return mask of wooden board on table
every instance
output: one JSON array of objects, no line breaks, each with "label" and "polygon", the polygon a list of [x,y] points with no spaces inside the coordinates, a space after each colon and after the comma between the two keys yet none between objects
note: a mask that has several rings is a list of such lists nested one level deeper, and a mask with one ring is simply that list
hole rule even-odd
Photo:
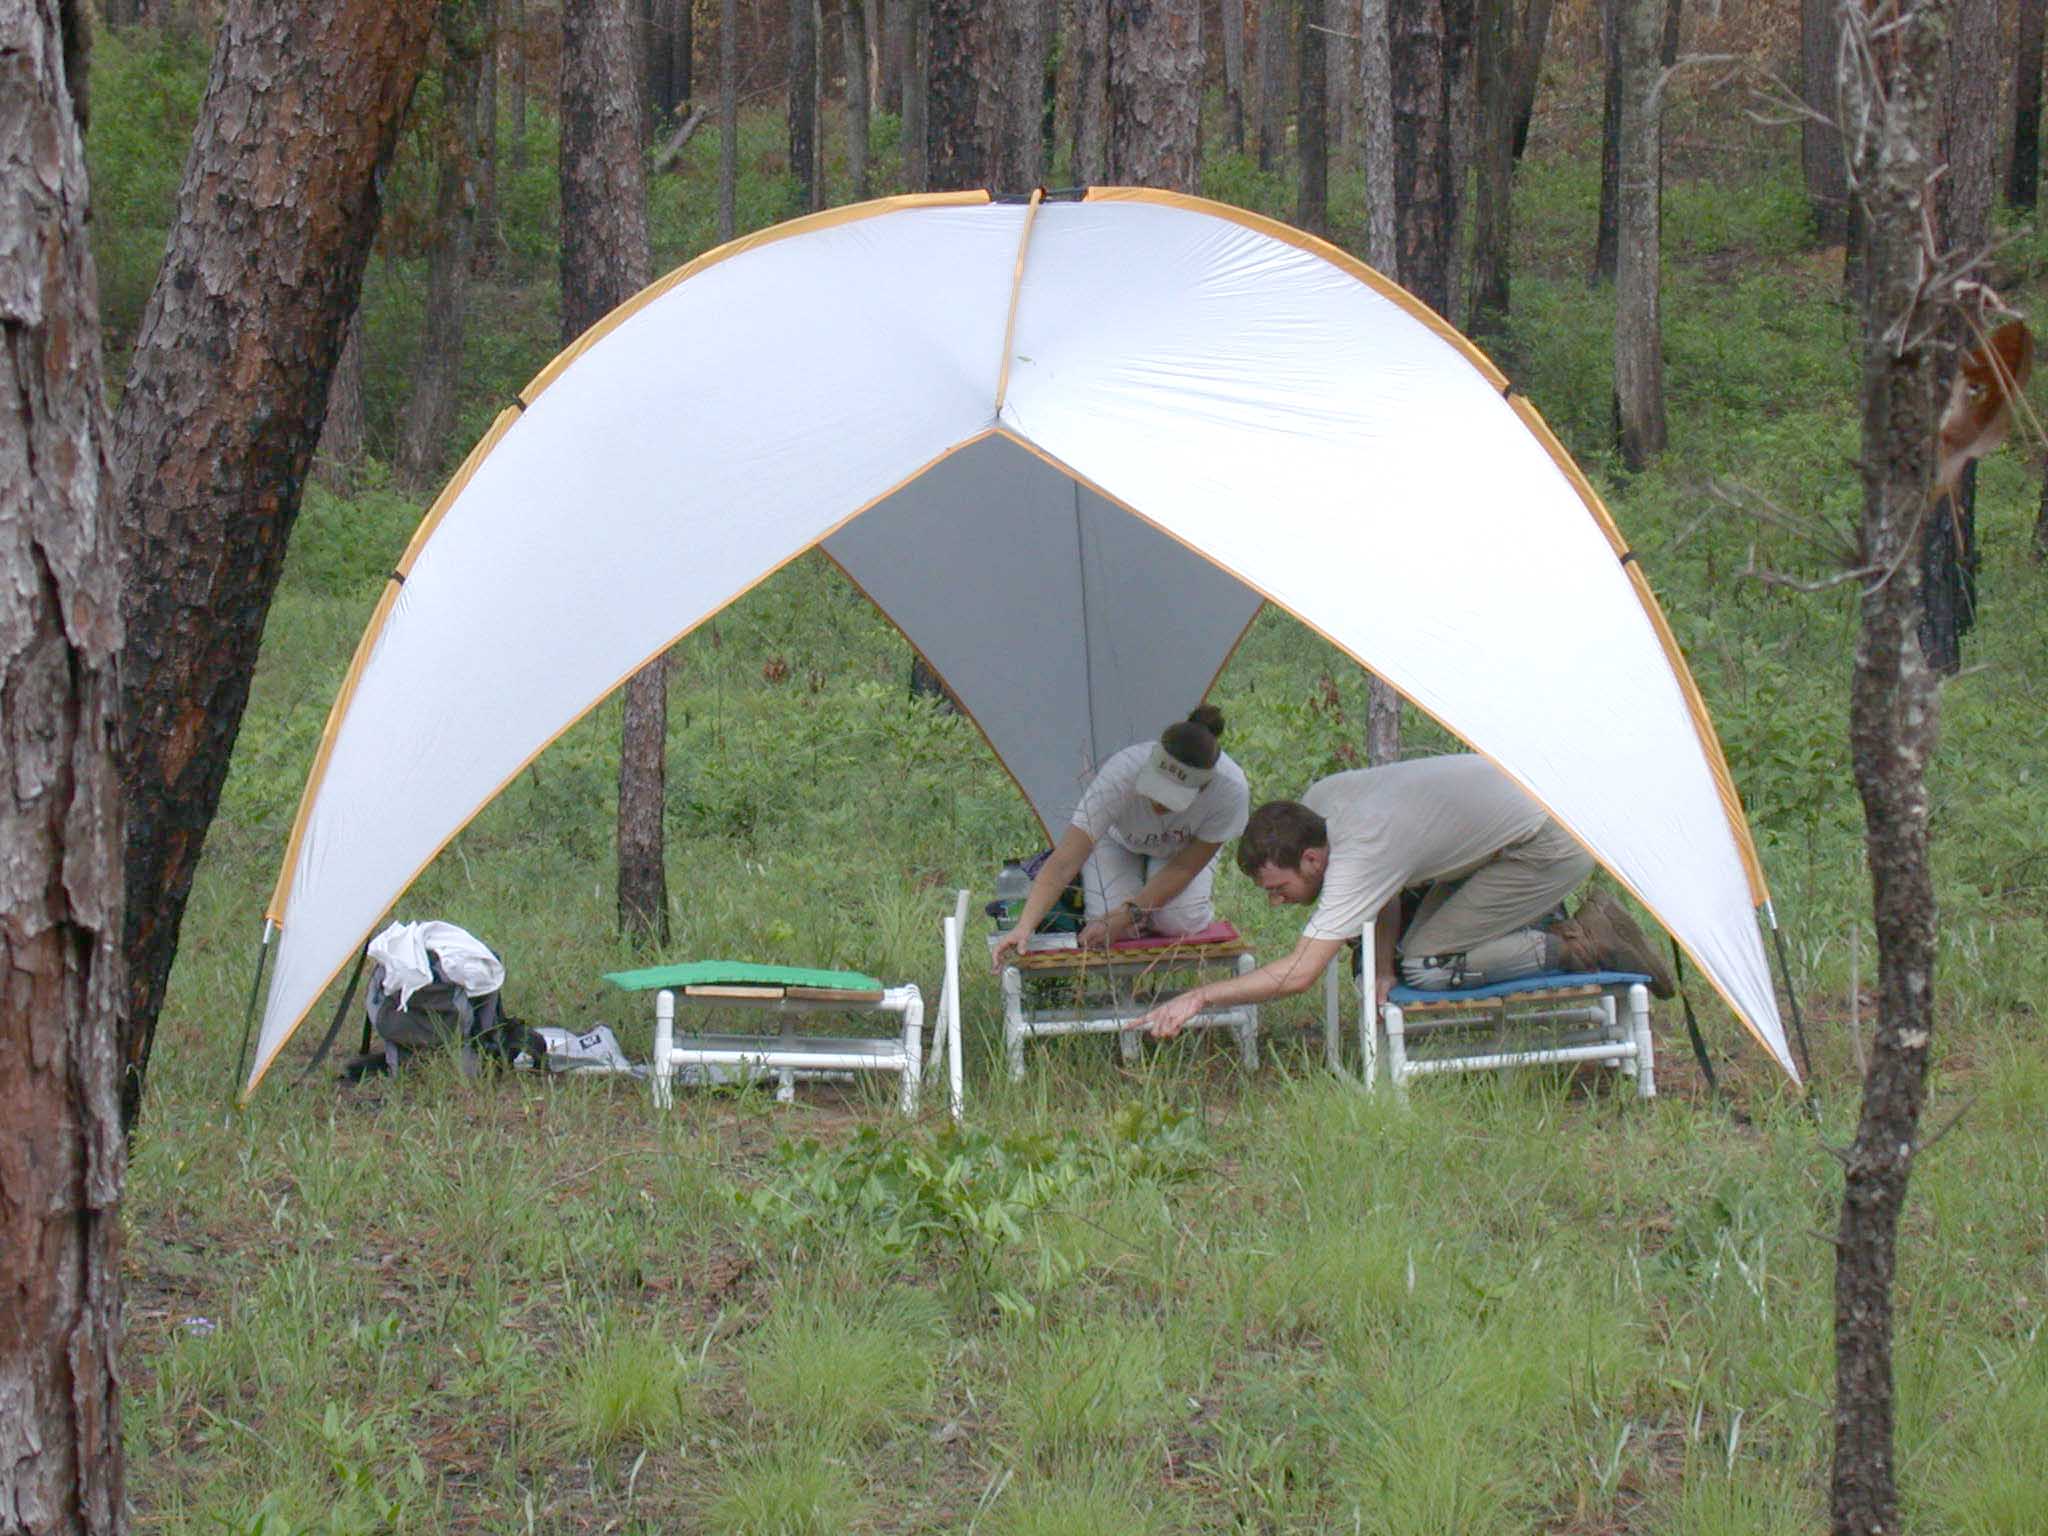
[{"label": "wooden board on table", "polygon": [[699,984],[683,987],[684,996],[695,998],[714,998],[760,1000],[783,999],[787,994],[787,989],[780,986],[759,986],[728,984]]},{"label": "wooden board on table", "polygon": [[880,989],[797,986],[789,986],[786,996],[792,1000],[874,1005],[882,1002],[884,994]]}]

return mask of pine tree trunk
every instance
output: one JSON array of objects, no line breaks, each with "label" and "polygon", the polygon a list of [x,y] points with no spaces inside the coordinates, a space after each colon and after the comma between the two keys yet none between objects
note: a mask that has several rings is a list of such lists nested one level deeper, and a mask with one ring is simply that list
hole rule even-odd
[{"label": "pine tree trunk", "polygon": [[478,99],[476,107],[476,200],[475,237],[472,243],[471,275],[486,276],[496,267],[498,254],[505,242],[500,223],[496,169],[499,161],[498,104],[498,55],[499,51],[498,0],[483,0],[480,17],[482,29]]},{"label": "pine tree trunk", "polygon": [[672,31],[675,0],[639,0],[637,33],[643,52],[643,74],[646,84],[644,103],[650,133],[658,132],[671,116],[678,98],[672,71]]},{"label": "pine tree trunk", "polygon": [[844,0],[842,38],[844,46],[846,77],[848,164],[854,201],[866,200],[869,196],[869,157],[870,79],[868,67],[868,18],[865,0]]},{"label": "pine tree trunk", "polygon": [[929,186],[933,190],[958,190],[984,187],[988,180],[979,120],[980,81],[993,74],[983,33],[987,23],[976,0],[928,0],[926,123]]},{"label": "pine tree trunk", "polygon": [[666,0],[671,14],[670,41],[671,48],[670,71],[674,92],[674,99],[669,109],[672,115],[692,102],[694,90],[694,0]]},{"label": "pine tree trunk", "polygon": [[929,62],[930,0],[896,0],[905,9],[906,57],[903,91],[901,141],[904,146],[905,181],[911,190],[925,190],[931,187],[929,151]]},{"label": "pine tree trunk", "polygon": [[[648,283],[650,264],[644,167],[628,0],[583,0],[564,8],[561,88],[562,340],[565,346]],[[663,832],[665,794],[666,656],[643,667],[626,685],[620,755],[617,838],[618,858],[617,903],[621,930],[666,937],[668,917]]]},{"label": "pine tree trunk", "polygon": [[1402,701],[1400,695],[1377,675],[1370,677],[1368,700],[1367,758],[1369,765],[1381,765],[1399,761],[1401,754],[1402,730]]},{"label": "pine tree trunk", "polygon": [[2016,45],[2012,91],[2013,133],[2005,196],[2009,207],[2032,209],[2036,206],[2039,180],[2041,99],[2042,93],[2044,20],[2048,20],[2048,0],[2016,0]]},{"label": "pine tree trunk", "polygon": [[1034,0],[1000,6],[986,25],[991,29],[991,70],[983,77],[978,105],[991,191],[1021,195],[1040,185],[1044,179],[1043,144],[1044,69],[1049,41],[1042,29],[1043,11]]},{"label": "pine tree trunk", "polygon": [[1439,0],[1397,0],[1390,8],[1390,53],[1392,70],[1397,242],[1400,283],[1441,315],[1448,314],[1450,159],[1444,72],[1444,16]]},{"label": "pine tree trunk", "polygon": [[354,490],[356,472],[361,466],[365,437],[361,319],[359,310],[347,327],[345,343],[339,355],[329,391],[328,404],[315,457],[316,472],[326,485],[344,495]]},{"label": "pine tree trunk", "polygon": [[1632,0],[1600,0],[1600,19],[1604,63],[1600,197],[1591,280],[1594,284],[1615,281],[1619,230],[1619,187],[1622,104],[1622,11]]},{"label": "pine tree trunk", "polygon": [[482,54],[480,39],[467,30],[462,12],[443,6],[442,118],[436,126],[437,161],[434,223],[427,255],[427,278],[422,331],[411,374],[409,399],[400,426],[397,469],[402,484],[415,489],[435,483],[456,417],[459,385],[464,375],[465,308],[476,226],[474,137]]},{"label": "pine tree trunk", "polygon": [[1847,170],[1839,128],[1840,110],[1837,95],[1837,67],[1840,37],[1839,9],[1843,0],[1801,0],[1801,97],[1809,115],[1801,120],[1801,161],[1815,242],[1824,247],[1846,241],[1849,199]]},{"label": "pine tree trunk", "polygon": [[1661,103],[1659,49],[1663,11],[1662,0],[1622,0],[1616,26],[1622,37],[1618,243],[1613,411],[1617,444],[1625,467],[1637,471],[1666,446],[1667,435],[1662,372],[1660,296]]},{"label": "pine tree trunk", "polygon": [[1399,280],[1400,267],[1397,228],[1396,155],[1389,22],[1389,0],[1362,0],[1360,63],[1367,262],[1379,272]]},{"label": "pine tree trunk", "polygon": [[737,88],[738,0],[721,0],[719,36],[719,114],[720,134],[717,220],[719,241],[723,243],[731,241],[736,233],[737,139]]},{"label": "pine tree trunk", "polygon": [[1446,308],[1439,312],[1454,322],[1466,292],[1468,259],[1465,229],[1468,214],[1466,188],[1472,167],[1476,101],[1474,60],[1475,0],[1442,0],[1445,23],[1444,66],[1446,133],[1449,146],[1446,221]]},{"label": "pine tree trunk", "polygon": [[1330,164],[1340,168],[1350,168],[1358,136],[1358,105],[1359,66],[1356,53],[1360,0],[1321,0],[1325,43],[1326,155]]},{"label": "pine tree trunk", "polygon": [[1532,121],[1553,9],[1553,0],[1528,0],[1514,59],[1513,100],[1514,119],[1512,153],[1517,163],[1524,153]]},{"label": "pine tree trunk", "polygon": [[1075,36],[1077,101],[1074,111],[1073,179],[1080,185],[1100,185],[1108,181],[1109,106],[1108,101],[1108,0],[1075,0],[1076,31]]},{"label": "pine tree trunk", "polygon": [[1503,335],[1510,304],[1511,195],[1513,158],[1513,0],[1478,0],[1476,15],[1476,62],[1478,122],[1475,138],[1477,178],[1474,211],[1473,275],[1468,330],[1476,339]]},{"label": "pine tree trunk", "polygon": [[8,598],[0,619],[0,1021],[0,1397],[0,1530],[113,1534],[126,1530],[118,1354],[122,1332],[119,1207],[126,1166],[119,1103],[122,978],[122,809],[115,763],[119,612],[119,541],[102,385],[96,280],[88,236],[89,192],[82,136],[88,40],[82,11],[43,0],[11,7],[0,23],[0,95],[8,125],[0,137],[0,204],[9,214],[0,242],[0,567]]},{"label": "pine tree trunk", "polygon": [[1109,133],[1109,173],[1112,183],[1193,193],[1199,190],[1198,135],[1202,61],[1199,0],[1151,0],[1147,5],[1117,4],[1110,9],[1108,45]]},{"label": "pine tree trunk", "polygon": [[877,110],[894,113],[901,117],[908,43],[905,0],[872,0],[869,16],[871,32],[879,39]]},{"label": "pine tree trunk", "polygon": [[1298,159],[1296,226],[1319,235],[1327,235],[1328,157],[1327,126],[1328,109],[1328,39],[1325,29],[1325,0],[1300,0],[1297,131]]},{"label": "pine tree trunk", "polygon": [[1221,16],[1225,86],[1225,127],[1228,149],[1233,154],[1243,154],[1245,147],[1245,0],[1221,0]]},{"label": "pine tree trunk", "polygon": [[1837,1359],[1830,1525],[1836,1536],[1876,1536],[1901,1530],[1893,1455],[1892,1312],[1898,1226],[1914,1157],[1933,1028],[1936,912],[1930,868],[1926,768],[1937,737],[1939,695],[1914,633],[1919,607],[1913,545],[1931,479],[1937,393],[1930,338],[1945,329],[1923,286],[1921,235],[1929,171],[1936,160],[1944,5],[1882,0],[1871,18],[1845,7],[1845,25],[1870,28],[1894,22],[1878,48],[1859,51],[1878,71],[1870,81],[1852,64],[1843,72],[1844,123],[1868,122],[1862,140],[1850,144],[1868,223],[1869,306],[1864,322],[1861,567],[1886,576],[1861,583],[1860,626],[1852,678],[1850,738],[1855,779],[1864,810],[1878,954],[1878,1021],[1856,1140],[1848,1156],[1837,1241],[1834,1326]]},{"label": "pine tree trunk", "polygon": [[787,94],[788,150],[787,164],[793,187],[790,211],[792,215],[814,211],[823,206],[816,172],[818,127],[817,110],[817,31],[815,21],[815,0],[789,0],[789,61]]},{"label": "pine tree trunk", "polygon": [[436,7],[428,0],[342,0],[322,8],[278,8],[262,0],[228,0],[163,266],[145,312],[114,432],[124,507],[123,777],[128,808],[124,1121],[132,1130],[184,908],[245,706],[262,630],[323,418],[329,381],[357,300],[379,213],[379,189],[422,63]]},{"label": "pine tree trunk", "polygon": [[1259,85],[1258,124],[1258,164],[1262,171],[1273,171],[1285,160],[1288,93],[1287,71],[1291,17],[1296,0],[1258,0],[1257,58]]},{"label": "pine tree trunk", "polygon": [[512,142],[511,163],[515,172],[524,172],[527,161],[527,109],[528,65],[527,0],[509,0],[511,11],[510,43],[512,64],[509,107]]}]

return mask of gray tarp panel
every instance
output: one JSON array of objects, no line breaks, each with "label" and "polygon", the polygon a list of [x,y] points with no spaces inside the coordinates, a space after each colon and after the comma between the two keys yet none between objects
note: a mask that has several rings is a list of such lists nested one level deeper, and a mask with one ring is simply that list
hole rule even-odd
[{"label": "gray tarp panel", "polygon": [[[949,456],[825,541],[826,551],[914,643],[974,716],[1044,824],[1057,837],[1095,766],[1125,745],[1154,736],[1197,704],[1261,604],[1259,596],[1220,569],[1006,438],[992,435]],[[1033,594],[1032,622],[999,626],[992,616],[1016,612],[1018,593]]]}]

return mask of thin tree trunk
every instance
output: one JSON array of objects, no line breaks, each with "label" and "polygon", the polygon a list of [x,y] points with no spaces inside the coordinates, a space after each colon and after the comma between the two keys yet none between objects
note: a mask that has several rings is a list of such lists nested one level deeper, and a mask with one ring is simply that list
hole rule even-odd
[{"label": "thin tree trunk", "polygon": [[1109,109],[1108,100],[1108,0],[1075,0],[1078,99],[1074,112],[1075,119],[1073,176],[1079,185],[1098,185],[1108,180]]},{"label": "thin tree trunk", "polygon": [[500,223],[497,178],[499,155],[498,111],[499,107],[498,70],[499,35],[498,0],[482,0],[482,28],[478,102],[476,108],[476,229],[471,256],[472,274],[486,276],[494,267],[504,239]]},{"label": "thin tree trunk", "polygon": [[1388,0],[1362,0],[1360,63],[1367,262],[1382,273],[1399,280],[1397,172]]},{"label": "thin tree trunk", "polygon": [[2015,57],[2012,92],[2014,126],[2005,197],[2010,207],[2031,209],[2036,206],[2039,180],[2041,99],[2042,93],[2044,20],[2048,20],[2048,0],[2017,0]]},{"label": "thin tree trunk", "polygon": [[870,79],[868,67],[868,19],[865,0],[843,0],[842,27],[846,73],[848,164],[854,200],[866,200],[869,195],[869,155]]},{"label": "thin tree trunk", "polygon": [[1525,150],[1532,121],[1553,9],[1553,0],[1528,0],[1514,60],[1513,101],[1513,157],[1518,162]]},{"label": "thin tree trunk", "polygon": [[416,489],[434,482],[455,421],[464,360],[466,296],[476,229],[475,130],[482,52],[481,39],[468,30],[468,16],[458,8],[442,6],[443,63],[441,69],[444,95],[437,137],[436,201],[429,249],[423,325],[411,375],[409,398],[401,423],[396,466],[402,483]]},{"label": "thin tree trunk", "polygon": [[904,148],[905,181],[911,190],[926,190],[931,186],[929,148],[929,52],[930,0],[896,0],[906,10],[906,50],[901,138]]},{"label": "thin tree trunk", "polygon": [[1370,677],[1368,697],[1367,760],[1369,765],[1389,764],[1400,760],[1402,745],[1402,698],[1394,689],[1375,674]]},{"label": "thin tree trunk", "polygon": [[1594,284],[1615,281],[1619,224],[1618,206],[1622,107],[1622,24],[1619,14],[1632,0],[1600,0],[1600,26],[1604,61],[1600,198],[1591,279]]},{"label": "thin tree trunk", "polygon": [[1359,29],[1359,0],[1320,0],[1323,12],[1322,24],[1325,46],[1326,156],[1330,164],[1348,169],[1358,137],[1358,101],[1359,67],[1355,51]]},{"label": "thin tree trunk", "polygon": [[512,138],[511,162],[515,172],[524,172],[527,161],[527,145],[528,45],[526,0],[509,0],[511,11],[510,43],[511,47],[510,125]]},{"label": "thin tree trunk", "polygon": [[1191,193],[1199,190],[1198,135],[1202,61],[1199,0],[1153,0],[1146,6],[1115,4],[1109,17],[1109,176],[1116,185],[1151,187]]},{"label": "thin tree trunk", "polygon": [[979,33],[987,23],[975,0],[928,0],[926,131],[929,187],[933,190],[961,190],[986,186],[987,176],[979,117],[979,82],[991,72],[986,66],[986,46]]},{"label": "thin tree trunk", "polygon": [[1468,260],[1466,236],[1467,206],[1466,184],[1472,167],[1475,114],[1474,24],[1476,0],[1442,0],[1445,25],[1444,53],[1445,129],[1449,145],[1446,220],[1446,302],[1450,307],[1439,312],[1454,320],[1466,291]]},{"label": "thin tree trunk", "polygon": [[1227,143],[1231,153],[1242,155],[1245,148],[1245,0],[1221,0],[1222,45],[1225,82],[1225,118]]},{"label": "thin tree trunk", "polygon": [[822,208],[821,191],[816,173],[818,128],[817,107],[817,30],[815,22],[816,0],[789,0],[789,59],[787,97],[788,140],[787,167],[793,184],[791,214],[801,214]]},{"label": "thin tree trunk", "polygon": [[128,808],[124,1123],[132,1129],[190,884],[216,807],[246,700],[263,626],[322,421],[330,377],[356,304],[379,213],[379,192],[426,49],[436,7],[428,0],[341,0],[321,8],[278,8],[264,0],[228,0],[164,263],[144,315],[113,435],[124,499],[123,775]]},{"label": "thin tree trunk", "polygon": [[1840,0],[1801,0],[1801,98],[1808,114],[1801,120],[1801,160],[1814,240],[1823,247],[1845,242],[1847,233],[1849,190],[1841,136],[1838,127],[1837,71],[1840,37]]},{"label": "thin tree trunk", "polygon": [[675,97],[669,111],[673,115],[692,101],[694,92],[694,0],[665,0],[671,9],[670,44],[670,72]]},{"label": "thin tree trunk", "polygon": [[328,404],[315,457],[316,472],[324,483],[341,494],[352,493],[362,458],[365,439],[361,321],[360,310],[350,322],[329,390]]},{"label": "thin tree trunk", "polygon": [[1939,0],[1880,0],[1872,17],[1845,6],[1845,25],[1872,29],[1891,22],[1882,46],[1856,50],[1878,73],[1867,79],[1853,59],[1843,72],[1844,122],[1869,124],[1849,147],[1868,220],[1869,307],[1864,324],[1862,465],[1864,492],[1861,551],[1864,579],[1851,694],[1850,738],[1855,779],[1864,809],[1878,956],[1878,1017],[1856,1139],[1848,1157],[1837,1241],[1834,1320],[1836,1383],[1830,1515],[1835,1536],[1876,1536],[1901,1530],[1893,1455],[1892,1311],[1898,1227],[1915,1153],[1935,1014],[1936,910],[1930,868],[1926,767],[1936,742],[1939,698],[1914,633],[1919,607],[1915,542],[1932,475],[1936,390],[1929,338],[1943,331],[1939,295],[1927,292],[1921,238],[1928,173],[1936,158],[1942,37],[1949,18]]},{"label": "thin tree trunk", "polygon": [[1679,54],[1682,35],[1682,14],[1683,0],[1666,0],[1665,10],[1658,57],[1661,67],[1668,70],[1675,66]]},{"label": "thin tree trunk", "polygon": [[737,60],[738,0],[721,0],[719,36],[719,111],[720,133],[717,219],[719,240],[724,244],[736,236],[737,131]]},{"label": "thin tree trunk", "polygon": [[1472,287],[1468,329],[1474,337],[1496,337],[1504,334],[1510,301],[1511,193],[1513,162],[1513,0],[1478,0],[1476,12],[1476,66],[1478,109]]},{"label": "thin tree trunk", "polygon": [[1622,0],[1616,26],[1622,37],[1619,203],[1613,412],[1617,444],[1625,467],[1638,471],[1667,444],[1662,370],[1660,296],[1661,103],[1659,53],[1663,0]]},{"label": "thin tree trunk", "polygon": [[1328,107],[1328,40],[1325,28],[1325,0],[1299,0],[1299,37],[1297,133],[1298,159],[1296,225],[1320,236],[1328,233],[1328,152],[1327,129]]},{"label": "thin tree trunk", "polygon": [[[628,0],[584,0],[564,8],[561,93],[562,339],[565,346],[647,284],[650,268],[644,167]],[[667,661],[665,654],[644,667],[626,684],[619,767],[617,904],[620,929],[664,939],[669,934],[663,832],[665,770]]]},{"label": "thin tree trunk", "polygon": [[88,238],[89,192],[83,140],[88,39],[82,9],[41,0],[12,7],[0,24],[0,92],[8,127],[0,136],[0,203],[9,213],[0,248],[0,569],[8,597],[0,632],[0,1014],[0,1434],[0,1530],[115,1536],[126,1529],[119,1354],[122,1330],[119,1209],[125,1172],[118,1093],[122,955],[121,801],[115,762],[120,600],[118,534],[102,384],[96,280]]},{"label": "thin tree trunk", "polygon": [[880,40],[877,103],[879,110],[893,112],[901,119],[908,47],[905,0],[873,0],[870,12],[871,28]]},{"label": "thin tree trunk", "polygon": [[1402,0],[1390,8],[1390,55],[1392,63],[1397,239],[1400,283],[1442,316],[1449,312],[1449,185],[1451,174],[1444,73],[1444,17],[1438,0]]},{"label": "thin tree trunk", "polygon": [[1262,171],[1274,171],[1284,160],[1286,151],[1287,69],[1291,15],[1295,0],[1258,0],[1257,60],[1259,84],[1258,125],[1258,164]]}]

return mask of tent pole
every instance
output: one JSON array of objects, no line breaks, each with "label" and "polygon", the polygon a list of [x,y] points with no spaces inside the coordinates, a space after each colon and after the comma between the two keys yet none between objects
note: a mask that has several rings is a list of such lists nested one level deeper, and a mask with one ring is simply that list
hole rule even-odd
[{"label": "tent pole", "polygon": [[230,1094],[231,1109],[240,1083],[268,959],[270,938],[274,930],[274,923],[266,917],[259,946],[258,962],[249,997]]},{"label": "tent pole", "polygon": [[1805,1093],[1801,1096],[1811,1119],[1818,1123],[1819,1110],[1810,1053],[1795,985],[1790,968],[1782,930],[1777,922],[1772,902],[1765,900],[1762,910],[1772,935],[1805,1081]]}]

